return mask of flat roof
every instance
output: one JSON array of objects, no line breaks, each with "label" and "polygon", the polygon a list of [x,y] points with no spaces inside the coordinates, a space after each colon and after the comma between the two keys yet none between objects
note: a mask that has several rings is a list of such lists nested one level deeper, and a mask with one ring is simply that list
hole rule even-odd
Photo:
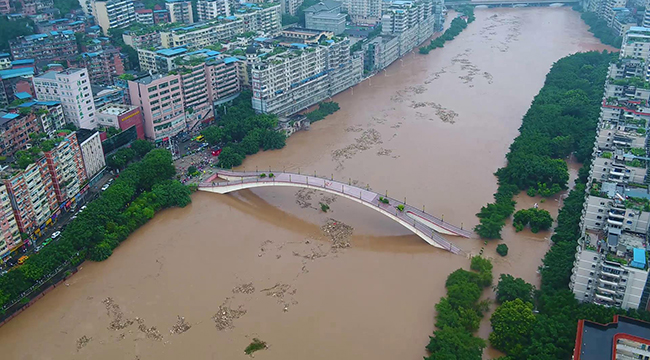
[{"label": "flat roof", "polygon": [[633,337],[640,338],[645,344],[650,344],[650,323],[623,316],[614,315],[613,322],[608,324],[601,324],[586,320],[579,320],[576,337],[576,342],[574,350],[574,360],[590,360],[595,359],[612,360],[616,360],[615,347],[617,340]]},{"label": "flat roof", "polygon": [[165,49],[157,50],[156,53],[165,56],[171,56],[178,55],[184,53],[188,51],[186,48],[182,47],[176,47],[178,48]]},{"label": "flat roof", "polygon": [[14,94],[16,97],[17,98],[22,100],[32,98],[32,95],[26,92],[19,92]]},{"label": "flat roof", "polygon": [[134,109],[135,107],[136,106],[132,106],[120,104],[106,104],[97,111],[101,113],[112,115],[120,115],[130,111]]},{"label": "flat roof", "polygon": [[27,67],[23,68],[11,69],[4,70],[0,70],[0,78],[4,79],[8,79],[23,76],[33,76],[34,74],[34,69],[31,67]]}]

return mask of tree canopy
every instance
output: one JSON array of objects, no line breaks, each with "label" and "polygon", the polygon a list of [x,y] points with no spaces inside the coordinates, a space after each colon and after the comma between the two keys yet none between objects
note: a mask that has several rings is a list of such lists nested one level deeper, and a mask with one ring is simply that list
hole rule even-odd
[{"label": "tree canopy", "polygon": [[[602,97],[602,90],[608,66],[613,57],[610,53],[587,52],[575,54],[558,60],[547,75],[545,84],[533,101],[529,109],[523,118],[519,136],[514,140],[507,155],[507,165],[496,172],[499,188],[494,196],[495,202],[482,207],[478,215],[480,223],[474,229],[481,237],[489,239],[498,239],[506,220],[514,211],[513,195],[523,190],[533,189],[532,194],[539,193],[544,196],[549,196],[567,188],[569,176],[565,158],[572,152],[578,161],[584,161],[590,157],[593,146],[593,138],[599,116]],[[546,217],[541,224],[546,224]]]}]

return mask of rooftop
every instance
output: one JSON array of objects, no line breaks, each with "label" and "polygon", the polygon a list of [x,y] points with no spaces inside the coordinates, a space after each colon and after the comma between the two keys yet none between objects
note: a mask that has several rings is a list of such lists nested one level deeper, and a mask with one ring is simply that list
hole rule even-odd
[{"label": "rooftop", "polygon": [[120,115],[128,112],[136,108],[135,106],[119,104],[106,104],[105,106],[101,107],[98,111],[98,113],[113,115],[119,116]]},{"label": "rooftop", "polygon": [[0,70],[0,78],[4,80],[5,79],[9,79],[17,77],[26,76],[33,76],[34,74],[34,69],[31,67],[27,67],[23,68],[11,69],[4,70]]},{"label": "rooftop", "polygon": [[650,345],[650,323],[630,318],[624,316],[614,315],[613,322],[608,324],[601,324],[586,320],[579,320],[576,337],[576,342],[574,350],[574,360],[609,359],[616,360],[616,343],[620,340],[624,339]]}]

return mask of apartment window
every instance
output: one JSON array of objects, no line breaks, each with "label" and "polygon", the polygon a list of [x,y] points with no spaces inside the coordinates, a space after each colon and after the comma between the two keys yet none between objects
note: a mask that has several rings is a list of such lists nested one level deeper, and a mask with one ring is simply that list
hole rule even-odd
[{"label": "apartment window", "polygon": [[594,272],[590,272],[590,275],[594,275]]},{"label": "apartment window", "polygon": [[598,222],[595,223],[596,226],[600,226],[601,224]]},{"label": "apartment window", "polygon": [[593,260],[597,260],[597,259],[596,255],[594,258],[593,256]]},{"label": "apartment window", "polygon": [[603,209],[598,209],[598,212],[601,213],[603,212]]},{"label": "apartment window", "polygon": [[602,216],[597,216],[597,219],[602,219]]},{"label": "apartment window", "polygon": [[633,213],[629,213],[628,215],[629,217],[633,217],[635,215]]},{"label": "apartment window", "polygon": [[178,83],[180,81],[177,79],[173,80],[171,80],[169,84],[173,85]]},{"label": "apartment window", "polygon": [[593,263],[591,267],[594,268],[597,266],[594,264]]},{"label": "apartment window", "polygon": [[150,87],[147,89],[149,93],[150,92],[157,90],[158,88],[157,86],[153,86],[151,87]]}]

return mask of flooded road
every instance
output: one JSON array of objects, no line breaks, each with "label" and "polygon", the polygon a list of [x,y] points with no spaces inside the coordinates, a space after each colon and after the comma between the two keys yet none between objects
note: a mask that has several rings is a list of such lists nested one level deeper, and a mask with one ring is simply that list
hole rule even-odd
[{"label": "flooded road", "polygon": [[[197,192],[190,207],[163,211],[124,242],[105,263],[85,263],[82,271],[0,329],[0,348],[7,359],[245,359],[243,350],[255,337],[267,342],[270,349],[254,354],[261,359],[421,359],[434,323],[434,305],[445,292],[444,282],[450,271],[470,265],[467,259],[434,248],[389,219],[358,204],[313,191],[275,188],[241,192],[226,196]],[[604,49],[570,8],[477,9],[475,22],[450,43],[426,56],[411,54],[389,67],[387,71],[335,97],[342,110],[291,138],[284,149],[251,156],[240,169],[273,169],[315,173],[359,184],[417,206],[458,225],[474,227],[479,208],[490,200],[497,187],[493,172],[501,165],[525,113],[554,61],[573,52]],[[496,242],[488,244],[485,255],[494,258],[495,274],[510,273],[537,284],[536,270],[548,248],[547,234],[518,233],[508,224],[502,233],[510,255],[501,259],[495,252]],[[330,217],[353,227],[349,248],[334,248],[320,228]],[[480,251],[481,240],[449,238],[469,254]],[[518,197],[518,208],[527,208],[540,201],[523,194]],[[556,215],[559,202],[555,197],[539,205]],[[485,320],[479,334],[486,338],[490,326]],[[320,202],[329,203],[331,212],[320,213]],[[573,175],[580,165],[571,164]]]}]

